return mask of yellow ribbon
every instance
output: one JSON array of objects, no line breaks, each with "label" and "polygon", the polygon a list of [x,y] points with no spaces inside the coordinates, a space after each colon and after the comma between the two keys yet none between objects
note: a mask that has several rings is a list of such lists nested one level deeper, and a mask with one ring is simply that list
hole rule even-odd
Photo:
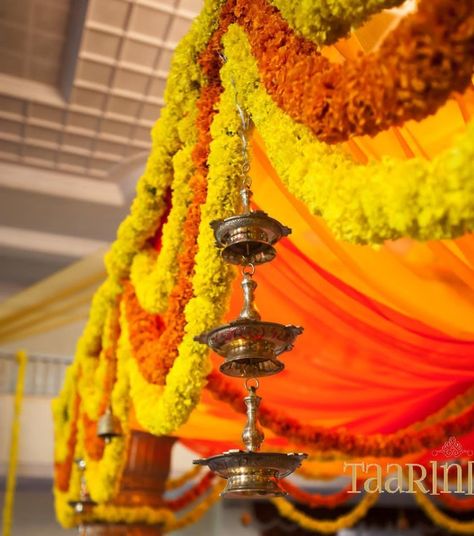
[{"label": "yellow ribbon", "polygon": [[10,536],[11,532],[13,516],[14,499],[16,483],[16,476],[20,429],[20,419],[24,390],[25,371],[28,359],[25,351],[20,351],[16,353],[16,358],[18,365],[18,369],[14,403],[14,411],[11,432],[11,437],[8,472],[3,511],[3,528],[2,532],[3,536]]}]

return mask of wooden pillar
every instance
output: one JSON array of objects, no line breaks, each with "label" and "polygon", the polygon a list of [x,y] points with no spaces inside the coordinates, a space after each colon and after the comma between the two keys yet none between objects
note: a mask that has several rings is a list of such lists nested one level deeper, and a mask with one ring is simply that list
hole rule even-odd
[{"label": "wooden pillar", "polygon": [[[122,506],[149,506],[157,508],[163,505],[163,495],[170,468],[171,450],[176,438],[165,436],[157,437],[149,433],[138,431],[132,431],[129,445],[127,462],[121,479],[119,493],[112,503]],[[84,536],[157,536],[161,534],[160,528],[141,524],[132,525],[118,524],[104,524],[86,524],[83,529]]]}]

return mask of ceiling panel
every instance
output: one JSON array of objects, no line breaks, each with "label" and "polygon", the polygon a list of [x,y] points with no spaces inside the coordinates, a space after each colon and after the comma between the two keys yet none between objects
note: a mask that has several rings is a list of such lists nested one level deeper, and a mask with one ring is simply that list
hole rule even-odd
[{"label": "ceiling panel", "polygon": [[[60,171],[114,181],[116,166],[121,162],[125,165],[151,147],[150,130],[163,107],[163,95],[172,54],[176,44],[187,31],[192,19],[201,7],[201,0],[90,0],[83,21],[77,8],[82,0],[3,0],[0,15],[0,160],[22,162]],[[38,82],[23,99],[16,97],[11,84],[12,76]],[[76,64],[69,98],[65,99],[58,85],[67,64]],[[82,37],[73,57],[63,55],[71,48],[68,39],[82,29]],[[22,95],[30,87],[24,82]]]}]

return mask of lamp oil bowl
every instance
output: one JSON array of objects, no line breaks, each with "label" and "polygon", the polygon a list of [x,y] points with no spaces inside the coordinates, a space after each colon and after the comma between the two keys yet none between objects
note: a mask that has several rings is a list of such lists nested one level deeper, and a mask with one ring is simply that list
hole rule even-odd
[{"label": "lamp oil bowl", "polygon": [[110,406],[108,406],[105,412],[98,421],[97,426],[97,436],[105,440],[106,443],[110,443],[112,439],[121,435],[121,426],[118,418],[115,416],[113,414]]},{"label": "lamp oil bowl", "polygon": [[262,321],[254,303],[254,295],[257,284],[252,279],[253,271],[247,272],[245,267],[242,285],[244,296],[243,308],[238,318],[230,323],[216,327],[195,337],[196,341],[207,345],[226,360],[220,367],[220,371],[224,374],[235,377],[257,377],[268,376],[279,373],[284,367],[284,363],[277,359],[279,355],[292,349],[296,337],[303,332],[302,327]]},{"label": "lamp oil bowl", "polygon": [[221,495],[230,498],[266,498],[286,495],[285,491],[279,486],[279,481],[296,470],[308,455],[301,453],[290,453],[258,452],[264,439],[264,434],[258,423],[257,414],[261,399],[256,393],[259,381],[254,379],[256,386],[249,386],[247,379],[246,386],[249,393],[244,399],[247,413],[247,421],[242,434],[242,440],[247,450],[230,450],[221,454],[205,459],[193,460],[195,464],[208,466],[210,470],[227,480],[227,484]]},{"label": "lamp oil bowl", "polygon": [[306,458],[306,454],[259,452],[236,450],[232,450],[206,459],[194,460],[195,464],[208,466],[210,470],[227,480],[227,484],[221,495],[228,498],[268,498],[286,495],[285,491],[279,485],[278,481],[295,471],[301,464],[302,460]]},{"label": "lamp oil bowl", "polygon": [[197,341],[207,345],[226,360],[220,366],[220,371],[224,374],[235,377],[257,377],[268,376],[279,373],[284,367],[284,363],[277,358],[281,353],[291,350],[295,339],[303,331],[300,327],[256,320],[238,319],[230,323],[215,328],[196,337]]},{"label": "lamp oil bowl", "polygon": [[256,211],[233,216],[222,220],[216,220],[211,223],[215,235],[217,246],[222,249],[221,255],[225,261],[232,264],[243,265],[250,263],[255,264],[261,264],[272,261],[276,254],[273,244],[291,233],[291,229],[285,226],[262,211]]}]

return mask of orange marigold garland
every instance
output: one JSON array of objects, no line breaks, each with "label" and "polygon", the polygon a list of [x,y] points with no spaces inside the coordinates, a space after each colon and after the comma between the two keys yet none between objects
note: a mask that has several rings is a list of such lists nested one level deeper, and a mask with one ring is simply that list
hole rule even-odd
[{"label": "orange marigold garland", "polygon": [[193,295],[192,280],[195,258],[197,251],[197,240],[201,217],[201,205],[206,201],[207,187],[207,160],[212,139],[210,132],[210,127],[216,111],[216,105],[222,90],[219,75],[221,61],[218,54],[221,44],[221,38],[231,20],[231,12],[227,10],[222,16],[218,30],[214,33],[199,60],[202,71],[207,78],[208,84],[202,88],[200,97],[197,102],[198,112],[196,121],[198,133],[198,139],[192,155],[196,170],[189,182],[193,195],[183,228],[184,243],[177,262],[179,266],[176,284],[169,296],[168,307],[162,319],[158,316],[150,315],[142,310],[130,285],[126,287],[125,295],[126,311],[130,334],[130,341],[133,353],[143,377],[150,383],[161,385],[165,383],[166,377],[177,356],[179,345],[183,337],[186,323],[184,313],[184,309]]},{"label": "orange marigold garland", "polygon": [[304,504],[313,508],[322,507],[333,509],[343,504],[352,498],[354,496],[348,493],[352,487],[351,483],[339,492],[332,494],[325,495],[319,494],[312,494],[304,491],[297,486],[292,484],[287,480],[283,479],[278,483],[282,488],[298,502]]},{"label": "orange marigold garland", "polygon": [[[474,405],[458,416],[417,430],[406,429],[396,433],[384,435],[361,436],[338,430],[330,430],[326,428],[305,424],[280,412],[273,410],[262,404],[260,408],[259,416],[261,424],[272,431],[277,435],[284,437],[296,444],[312,447],[324,451],[337,451],[351,456],[400,457],[406,454],[418,452],[443,444],[448,437],[454,436],[459,437],[471,431],[474,425]],[[225,379],[217,371],[213,371],[208,377],[207,389],[220,400],[227,402],[237,411],[245,413],[245,409],[241,401],[242,397],[241,390]]]},{"label": "orange marigold garland", "polygon": [[175,499],[168,499],[164,501],[164,505],[171,510],[175,512],[183,509],[207,492],[210,488],[215,477],[215,473],[209,472],[204,475],[198,483],[186,491],[180,496]]},{"label": "orange marigold garland", "polygon": [[247,31],[253,52],[258,62],[261,76],[266,89],[280,107],[296,120],[308,125],[319,139],[331,143],[342,142],[354,135],[371,135],[410,119],[419,120],[436,111],[453,91],[463,91],[470,83],[474,62],[474,2],[470,0],[424,0],[419,4],[418,11],[404,18],[399,25],[385,40],[378,51],[340,65],[331,63],[321,55],[313,43],[295,34],[277,10],[265,0],[236,0],[237,21]]}]

